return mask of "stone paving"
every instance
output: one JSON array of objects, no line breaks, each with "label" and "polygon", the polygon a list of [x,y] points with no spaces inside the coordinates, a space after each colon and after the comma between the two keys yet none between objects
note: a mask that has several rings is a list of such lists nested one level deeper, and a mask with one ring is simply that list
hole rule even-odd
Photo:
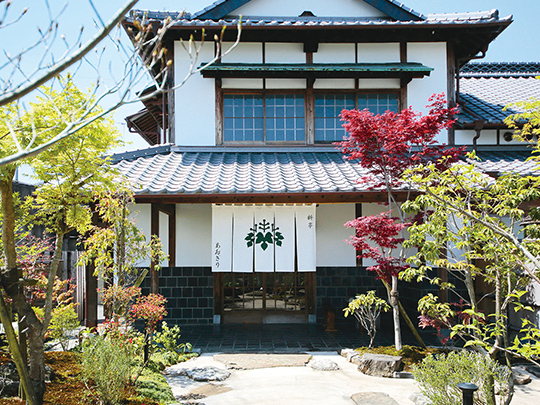
[{"label": "stone paving", "polygon": [[[258,405],[282,404],[287,405],[356,405],[415,405],[425,404],[413,379],[376,377],[363,374],[357,370],[358,366],[335,352],[311,352],[294,355],[288,354],[203,354],[198,358],[171,367],[166,370],[166,378],[179,404],[190,405],[237,405],[241,404]],[[540,398],[540,378],[530,373],[531,382],[526,385],[517,386],[512,405],[528,405],[537,403]],[[188,375],[201,374],[201,370],[208,370],[208,382],[202,378],[192,379]],[[218,380],[215,375],[222,376]]]}]

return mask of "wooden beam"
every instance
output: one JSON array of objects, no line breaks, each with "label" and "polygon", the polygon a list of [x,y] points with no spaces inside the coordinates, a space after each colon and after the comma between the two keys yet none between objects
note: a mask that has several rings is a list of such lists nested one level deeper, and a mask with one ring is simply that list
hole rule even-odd
[{"label": "wooden beam", "polygon": [[[151,236],[156,235],[158,238],[160,233],[159,230],[159,209],[157,204],[153,203],[151,205]],[[155,270],[157,262],[152,261],[150,267],[150,276],[151,278],[150,283],[150,287],[151,293],[155,294],[159,293],[159,271]]]},{"label": "wooden beam", "polygon": [[[452,43],[448,42],[447,45],[447,97],[448,107],[456,107],[456,63],[454,55],[454,47]],[[454,127],[448,128],[448,134],[447,145],[455,145],[455,131]]]},{"label": "wooden beam", "polygon": [[[400,111],[408,107],[408,84],[410,81],[406,83],[402,80],[400,80],[400,102],[399,109]],[[407,63],[408,59],[408,46],[407,42],[403,41],[400,44],[400,63]]]},{"label": "wooden beam", "polygon": [[169,267],[176,267],[176,205],[170,205],[173,209],[171,213],[169,213],[168,217],[169,223],[168,221],[169,251]]},{"label": "wooden beam", "polygon": [[[209,204],[213,203],[228,204],[274,204],[330,203],[350,203],[373,202],[386,202],[387,198],[386,194],[366,191],[366,192],[324,193],[278,193],[270,194],[266,193],[250,194],[180,194],[173,195],[165,194],[141,194],[135,195],[135,202],[140,203],[167,204]],[[395,195],[398,201],[407,201],[408,192],[396,192]],[[409,198],[414,198],[419,193],[411,193]]]},{"label": "wooden beam", "polygon": [[[355,218],[358,218],[362,216],[362,205],[361,203],[357,203],[356,205],[355,203]],[[363,263],[363,259],[358,257],[358,255],[360,255],[362,251],[360,250],[356,250],[356,266],[358,267],[362,267]]]},{"label": "wooden beam", "polygon": [[97,290],[98,284],[96,275],[94,276],[95,267],[93,263],[89,263],[85,268],[85,280],[84,303],[84,308],[85,326],[89,328],[93,328],[97,326],[98,318],[97,314],[98,298]]}]

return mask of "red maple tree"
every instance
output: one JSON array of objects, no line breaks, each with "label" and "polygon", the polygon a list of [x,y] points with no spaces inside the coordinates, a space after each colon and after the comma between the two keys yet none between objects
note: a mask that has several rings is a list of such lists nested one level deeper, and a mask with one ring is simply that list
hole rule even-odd
[{"label": "red maple tree", "polygon": [[[356,233],[348,242],[359,252],[358,257],[373,259],[376,264],[368,267],[367,270],[374,271],[387,289],[394,316],[395,341],[397,350],[401,349],[401,335],[399,323],[399,305],[397,288],[399,273],[407,268],[403,247],[404,231],[412,222],[406,218],[394,195],[396,191],[411,191],[403,178],[405,170],[427,163],[434,163],[442,170],[457,161],[463,152],[463,148],[448,148],[443,144],[438,144],[436,137],[442,130],[450,128],[455,121],[454,117],[457,113],[457,108],[447,108],[444,94],[436,94],[430,97],[428,106],[429,112],[425,115],[408,108],[399,113],[388,111],[383,114],[373,114],[367,109],[361,110],[344,110],[340,116],[345,122],[344,127],[349,134],[348,138],[337,144],[349,160],[355,160],[364,168],[368,169],[370,174],[358,180],[370,189],[377,189],[386,193],[388,210],[378,215],[364,216],[348,222],[344,225],[355,229]],[[398,217],[391,216],[394,209]],[[408,320],[409,327],[413,324]]]}]

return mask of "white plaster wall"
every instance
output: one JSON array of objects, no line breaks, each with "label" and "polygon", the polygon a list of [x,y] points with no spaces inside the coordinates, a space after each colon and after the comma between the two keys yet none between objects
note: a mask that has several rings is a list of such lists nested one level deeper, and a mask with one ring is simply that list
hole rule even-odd
[{"label": "white plaster wall", "polygon": [[400,89],[400,79],[358,79],[359,89]]},{"label": "white plaster wall", "polygon": [[333,44],[319,43],[318,51],[313,53],[313,63],[355,63],[355,44]]},{"label": "white plaster wall", "polygon": [[307,84],[305,79],[266,79],[266,88],[269,89],[306,89]]},{"label": "white plaster wall", "polygon": [[355,89],[355,83],[354,79],[316,79],[314,86],[315,89]]},{"label": "white plaster wall", "polygon": [[383,63],[400,62],[400,48],[399,43],[357,43],[358,55],[358,63]]},{"label": "white plaster wall", "polygon": [[293,1],[289,0],[275,0],[271,1],[263,0],[253,0],[233,11],[230,15],[236,16],[240,15],[247,16],[298,16],[305,11],[310,11],[317,16],[344,16],[367,17],[381,17],[385,15],[380,11],[360,0],[297,0]]},{"label": "white plaster wall", "polygon": [[[147,241],[151,240],[150,239],[151,231],[151,204],[128,204],[129,214],[129,219],[136,224],[137,228],[145,235]],[[137,264],[138,266],[143,267],[150,267],[150,260],[148,259]]]},{"label": "white plaster wall", "polygon": [[347,239],[354,233],[353,229],[344,227],[344,223],[355,218],[355,204],[322,204],[317,207],[316,215],[317,251],[316,256],[317,266],[356,266],[356,253],[353,247],[343,241]]},{"label": "white plaster wall", "polygon": [[263,79],[255,79],[251,78],[241,79],[224,78],[222,81],[222,88],[227,89],[263,89]]},{"label": "white plaster wall", "polygon": [[306,63],[306,55],[303,50],[303,43],[269,43],[271,42],[265,44],[265,63]]},{"label": "white plaster wall", "polygon": [[176,267],[205,266],[211,266],[212,218],[212,209],[210,204],[176,204]]},{"label": "white plaster wall", "polygon": [[[407,56],[408,62],[416,62],[421,63],[428,67],[434,68],[430,75],[420,79],[413,79],[408,86],[408,105],[417,111],[424,113],[428,111],[425,107],[428,103],[428,98],[435,93],[447,93],[447,54],[446,43],[408,43]],[[437,138],[438,142],[448,143],[448,134],[446,130],[441,132]]]},{"label": "white plaster wall", "polygon": [[[473,145],[473,139],[476,135],[476,131],[472,130],[455,130],[455,145]],[[490,145],[497,144],[497,130],[481,130],[481,136],[477,140],[477,145]]]},{"label": "white plaster wall", "polygon": [[[228,53],[222,56],[222,63],[262,63],[263,59],[262,58],[263,53],[262,49],[262,43],[246,42],[241,42]],[[234,43],[232,42],[224,42],[222,46],[222,55],[231,48]]]},{"label": "white plaster wall", "polygon": [[[167,214],[160,212],[159,215],[159,237],[161,242],[163,246],[163,250],[168,256],[170,252],[169,247],[169,219]],[[164,267],[169,266],[169,261],[168,259],[160,264]]]},{"label": "white plaster wall", "polygon": [[[177,145],[210,146],[215,145],[215,90],[214,79],[204,78],[199,74],[195,74],[188,79],[183,86],[175,90],[175,141]],[[175,85],[179,85],[185,77],[189,69],[190,60],[179,41],[175,41],[174,53]],[[213,43],[205,43],[201,50],[197,64],[209,61],[213,58]]]}]

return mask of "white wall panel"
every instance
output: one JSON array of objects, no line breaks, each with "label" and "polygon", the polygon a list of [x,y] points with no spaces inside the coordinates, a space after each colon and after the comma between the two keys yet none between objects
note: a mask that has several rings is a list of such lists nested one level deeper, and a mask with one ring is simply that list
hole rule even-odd
[{"label": "white wall panel", "polygon": [[269,89],[306,89],[307,84],[305,79],[266,79],[266,88]]},{"label": "white wall panel", "polygon": [[[455,130],[455,145],[473,145],[473,139],[476,135],[476,131],[472,130]],[[490,145],[497,144],[497,130],[482,130],[480,136],[477,141],[477,145]]]},{"label": "white wall panel", "polygon": [[319,46],[318,51],[313,53],[313,63],[355,63],[355,44],[334,44],[320,43]]},{"label": "white wall panel", "polygon": [[[134,222],[139,230],[145,235],[147,241],[151,240],[150,239],[151,231],[151,204],[129,204],[128,207],[130,213],[129,216],[130,220]],[[137,264],[137,266],[142,267],[150,267],[150,260],[145,260]]]},{"label": "white wall panel", "polygon": [[227,89],[263,89],[263,79],[251,78],[242,79],[230,78],[223,78],[222,81],[222,88]]},{"label": "white wall panel", "polygon": [[236,16],[240,15],[247,16],[298,16],[305,11],[310,11],[317,16],[344,16],[367,17],[381,17],[385,15],[380,11],[364,2],[359,0],[320,0],[316,1],[312,0],[274,0],[270,1],[264,0],[253,0],[231,12],[231,15]]},{"label": "white wall panel", "polygon": [[176,230],[176,267],[205,266],[211,267],[212,263],[212,208],[210,204],[176,204],[177,225]]},{"label": "white wall panel", "polygon": [[355,204],[320,204],[317,208],[317,220],[316,224],[317,236],[317,266],[356,266],[356,253],[353,247],[345,242],[354,232],[353,230],[344,226],[344,223],[355,218]]},{"label": "white wall panel", "polygon": [[[175,140],[177,145],[211,146],[215,145],[216,132],[215,127],[215,90],[214,79],[204,78],[199,74],[195,74],[188,79],[183,86],[175,90]],[[188,56],[179,41],[176,41],[174,53],[175,85],[179,85],[186,76],[189,70],[190,61]],[[205,43],[200,53],[198,63],[210,61],[213,57],[214,48],[213,43]]]},{"label": "white wall panel", "polygon": [[[167,214],[160,212],[159,215],[159,237],[162,244],[164,252],[168,255],[170,251],[169,248],[169,218]],[[162,262],[161,266],[165,267],[169,266],[169,261],[168,259]]]},{"label": "white wall panel", "polygon": [[355,83],[354,79],[317,79],[314,84],[314,89],[355,89]]},{"label": "white wall panel", "polygon": [[399,43],[359,43],[357,46],[358,52],[357,59],[358,63],[381,63],[400,62],[400,48]]},{"label": "white wall panel", "polygon": [[[240,42],[228,53],[222,57],[222,63],[262,63],[262,57],[263,53],[262,49],[262,43],[246,42]],[[222,55],[226,52],[233,46],[234,42],[224,42],[222,48]]]},{"label": "white wall panel", "polygon": [[359,89],[400,89],[400,79],[359,79]]},{"label": "white wall panel", "polygon": [[271,42],[265,44],[265,63],[306,63],[306,55],[303,50],[303,43],[269,43]]}]

